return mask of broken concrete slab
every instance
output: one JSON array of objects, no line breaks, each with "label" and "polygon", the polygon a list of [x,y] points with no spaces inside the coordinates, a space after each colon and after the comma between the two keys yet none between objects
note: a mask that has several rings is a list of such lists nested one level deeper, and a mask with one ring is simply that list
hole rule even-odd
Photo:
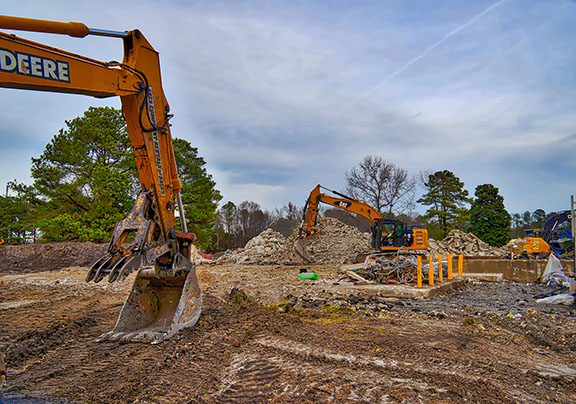
[{"label": "broken concrete slab", "polygon": [[414,285],[396,284],[373,284],[357,285],[344,283],[332,285],[328,290],[335,295],[341,295],[346,296],[353,294],[372,296],[403,298],[416,299],[423,299],[431,297],[438,294],[464,286],[468,280],[461,278],[451,280],[442,282],[436,282],[434,285],[424,284],[422,288],[419,288]]}]

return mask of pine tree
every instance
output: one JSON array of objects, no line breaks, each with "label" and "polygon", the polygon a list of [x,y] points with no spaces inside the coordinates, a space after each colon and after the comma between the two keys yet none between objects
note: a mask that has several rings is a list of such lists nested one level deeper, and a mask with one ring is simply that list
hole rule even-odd
[{"label": "pine tree", "polygon": [[65,122],[67,128],[62,128],[46,147],[42,155],[32,160],[32,176],[35,180],[34,187],[44,203],[39,206],[37,212],[37,223],[45,241],[106,241],[116,222],[129,212],[133,203],[134,187],[137,182],[135,165],[125,124],[121,111],[108,107],[90,108],[81,116]]},{"label": "pine tree", "polygon": [[428,191],[417,202],[427,206],[431,206],[423,217],[429,224],[434,224],[438,226],[440,232],[438,236],[443,238],[451,228],[463,227],[463,223],[467,221],[468,209],[464,206],[472,201],[468,196],[468,191],[464,189],[464,183],[450,171],[444,170],[429,175],[423,184]]},{"label": "pine tree", "polygon": [[217,213],[216,214],[218,203],[222,198],[219,191],[215,189],[215,183],[204,167],[206,163],[203,158],[198,155],[198,149],[192,146],[187,140],[174,138],[173,145],[177,168],[182,185],[182,197],[187,224],[188,231],[196,234],[197,238],[196,244],[202,248],[207,248],[210,242]]},{"label": "pine tree", "polygon": [[483,241],[495,247],[500,247],[508,242],[511,223],[511,216],[506,210],[504,206],[504,198],[499,193],[499,189],[491,184],[478,185],[475,191],[476,198],[473,202],[470,210],[471,224],[471,231]]}]

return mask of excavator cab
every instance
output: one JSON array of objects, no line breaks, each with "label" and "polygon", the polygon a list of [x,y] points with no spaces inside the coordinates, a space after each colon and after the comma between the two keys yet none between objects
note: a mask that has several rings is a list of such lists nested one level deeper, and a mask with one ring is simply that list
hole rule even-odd
[{"label": "excavator cab", "polygon": [[372,247],[377,250],[382,250],[388,248],[392,248],[395,250],[402,247],[407,247],[411,245],[412,233],[408,231],[406,224],[400,221],[392,220],[381,220],[376,222],[372,228]]}]

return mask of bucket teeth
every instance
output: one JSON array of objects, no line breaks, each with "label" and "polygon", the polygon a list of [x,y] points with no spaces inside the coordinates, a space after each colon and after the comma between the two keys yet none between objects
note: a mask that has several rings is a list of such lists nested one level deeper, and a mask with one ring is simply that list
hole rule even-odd
[{"label": "bucket teeth", "polygon": [[108,272],[107,273],[108,264],[112,261],[113,257],[111,255],[107,255],[103,260],[99,260],[90,270],[91,276],[95,283],[100,282]]},{"label": "bucket teeth", "polygon": [[127,277],[133,269],[135,261],[137,260],[137,256],[133,253],[125,253],[117,255],[108,255],[101,258],[91,267],[86,278],[87,283],[93,280],[96,284],[107,276],[109,277],[108,281],[111,283],[117,280],[121,281]]},{"label": "bucket teeth", "polygon": [[96,273],[100,267],[109,256],[102,256],[97,262],[92,265],[86,277],[86,282],[88,282],[92,281],[95,277]]},{"label": "bucket teeth", "polygon": [[130,256],[124,256],[117,260],[116,262],[112,268],[110,272],[108,281],[111,283],[118,279],[119,276],[123,268],[125,263],[129,260]]}]

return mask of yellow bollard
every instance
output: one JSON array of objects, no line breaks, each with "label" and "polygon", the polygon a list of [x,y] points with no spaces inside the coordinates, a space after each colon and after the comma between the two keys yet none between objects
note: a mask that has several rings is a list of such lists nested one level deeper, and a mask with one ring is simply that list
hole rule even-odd
[{"label": "yellow bollard", "polygon": [[423,257],[419,256],[417,258],[417,286],[418,288],[422,288],[422,258]]},{"label": "yellow bollard", "polygon": [[440,254],[438,254],[438,265],[439,271],[438,269],[439,275],[439,281],[442,282],[443,282],[443,272],[442,259],[442,255]]},{"label": "yellow bollard", "polygon": [[448,254],[447,256],[448,266],[448,280],[452,280],[453,278],[453,265],[452,254]]},{"label": "yellow bollard", "polygon": [[458,266],[458,276],[460,279],[463,275],[463,255],[461,254],[459,255]]},{"label": "yellow bollard", "polygon": [[433,261],[433,257],[431,254],[429,257],[429,266],[428,277],[428,281],[429,285],[434,285],[434,278]]}]

